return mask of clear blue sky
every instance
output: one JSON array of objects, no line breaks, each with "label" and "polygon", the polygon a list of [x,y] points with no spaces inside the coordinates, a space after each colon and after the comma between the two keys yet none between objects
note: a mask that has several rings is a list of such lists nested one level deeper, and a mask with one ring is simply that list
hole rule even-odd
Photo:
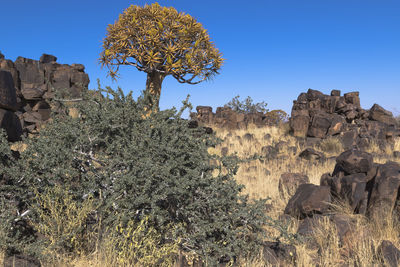
[{"label": "clear blue sky", "polygon": [[[370,108],[375,102],[396,113],[400,112],[400,0],[273,0],[244,1],[208,0],[197,1],[183,0],[159,0],[159,5],[172,6],[195,17],[206,29],[226,60],[218,76],[212,81],[194,85],[180,84],[171,77],[167,77],[163,85],[160,105],[162,109],[179,105],[188,93],[194,105],[221,106],[237,95],[243,97],[250,96],[257,102],[266,101],[271,109],[283,109],[289,112],[293,101],[299,93],[311,88],[329,93],[331,89],[340,89],[344,92],[359,91],[363,108]],[[102,40],[105,36],[107,25],[113,23],[121,12],[131,4],[143,5],[155,1],[97,0],[70,0],[66,1],[42,0],[0,0],[0,11],[2,24],[0,28],[0,50],[7,58],[15,60],[17,56],[39,59],[42,53],[53,54],[58,57],[58,62],[67,64],[78,63],[84,64],[91,80],[89,88],[95,88],[98,77],[103,85],[119,86],[126,92],[132,90],[137,95],[145,86],[146,75],[130,66],[122,68],[121,77],[117,82],[112,82],[98,63]]]}]

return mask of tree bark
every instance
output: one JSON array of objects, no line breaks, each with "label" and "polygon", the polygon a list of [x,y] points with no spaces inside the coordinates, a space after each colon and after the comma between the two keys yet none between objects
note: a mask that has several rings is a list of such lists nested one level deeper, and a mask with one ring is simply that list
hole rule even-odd
[{"label": "tree bark", "polygon": [[165,77],[165,76],[155,71],[152,72],[147,74],[146,89],[146,95],[148,102],[148,108],[151,109],[155,106],[157,111],[159,110],[159,101],[161,93],[161,89],[162,83]]}]

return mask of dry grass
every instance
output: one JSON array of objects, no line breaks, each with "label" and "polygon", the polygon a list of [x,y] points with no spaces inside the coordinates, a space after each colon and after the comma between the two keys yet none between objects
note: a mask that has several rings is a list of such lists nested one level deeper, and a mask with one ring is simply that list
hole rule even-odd
[{"label": "dry grass", "polygon": [[[308,175],[311,183],[319,185],[322,174],[332,172],[335,165],[335,160],[330,160],[323,162],[313,162],[298,159],[298,155],[305,147],[298,142],[295,138],[287,134],[286,127],[254,128],[246,130],[238,130],[229,132],[223,129],[216,129],[217,136],[224,140],[222,144],[209,151],[221,156],[222,150],[228,150],[228,154],[235,154],[242,158],[248,158],[255,154],[262,154],[262,148],[266,146],[273,146],[282,141],[286,142],[274,158],[263,161],[257,160],[241,164],[236,177],[238,182],[245,185],[244,193],[249,194],[250,198],[256,199],[270,197],[271,208],[267,214],[276,219],[283,215],[283,211],[288,201],[280,196],[278,188],[279,179],[282,173],[289,172],[302,173]],[[335,203],[333,208],[336,213],[349,215],[354,221],[356,229],[347,242],[351,244],[351,248],[342,245],[336,233],[336,226],[330,221],[326,219],[322,222],[311,238],[319,249],[311,248],[305,243],[296,245],[298,255],[297,266],[342,266],[346,264],[361,266],[377,266],[376,258],[377,254],[376,250],[382,240],[388,240],[398,247],[400,246],[400,226],[389,217],[384,224],[368,220],[364,216],[352,214],[350,207],[344,203]],[[384,163],[390,160],[400,162],[400,160],[393,157],[393,151],[400,151],[400,138],[396,138],[393,147],[387,146],[382,150],[375,141],[369,147],[368,152],[374,153],[374,161],[378,163]],[[328,157],[336,156],[343,152],[343,146],[337,138],[332,137],[321,142],[315,149],[321,151]],[[266,266],[260,258],[249,262],[242,262],[240,266]],[[293,222],[288,229],[292,233],[296,233],[298,224]],[[272,239],[279,233],[273,229],[267,229]],[[293,153],[292,147],[296,148],[297,152]]]}]

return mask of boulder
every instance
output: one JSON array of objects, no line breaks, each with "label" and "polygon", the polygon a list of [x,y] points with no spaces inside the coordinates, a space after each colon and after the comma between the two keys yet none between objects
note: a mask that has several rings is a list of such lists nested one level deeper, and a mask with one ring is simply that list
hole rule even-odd
[{"label": "boulder", "polygon": [[393,162],[388,162],[388,163],[377,166],[377,172],[373,182],[369,199],[368,210],[368,215],[373,218],[380,219],[384,219],[388,217],[392,212],[395,206],[397,198],[400,185],[400,164]]},{"label": "boulder", "polygon": [[308,160],[323,160],[325,159],[325,155],[323,153],[319,152],[312,148],[306,148],[306,149],[302,151],[299,155],[300,158]]},{"label": "boulder", "polygon": [[21,123],[17,116],[11,111],[3,109],[0,109],[0,127],[4,129],[5,129],[6,132],[8,137],[8,140],[12,142],[21,140],[22,130]]},{"label": "boulder", "polygon": [[307,133],[307,136],[311,137],[324,138],[326,135],[331,125],[331,121],[327,114],[321,113],[317,113],[319,114],[314,115],[311,121],[311,123]]},{"label": "boulder", "polygon": [[294,136],[299,137],[306,137],[308,132],[310,118],[308,116],[300,115],[298,116],[292,117],[290,120],[290,126]]},{"label": "boulder", "polygon": [[359,92],[350,92],[345,94],[344,93],[344,97],[346,102],[354,105],[359,108],[360,107],[360,103]]},{"label": "boulder", "polygon": [[298,188],[295,194],[289,201],[285,209],[284,213],[292,216],[301,219],[312,216],[314,214],[322,214],[328,211],[331,201],[330,186],[319,186],[312,184],[301,184]]},{"label": "boulder", "polygon": [[18,57],[15,62],[15,65],[19,73],[19,78],[21,82],[21,89],[30,88],[37,88],[44,84],[45,84],[44,74],[43,70],[40,69],[38,62],[34,60],[21,57]]},{"label": "boulder", "polygon": [[21,90],[21,92],[23,96],[26,100],[41,100],[43,95],[44,95],[45,91],[43,89],[35,88],[25,88]]},{"label": "boulder", "polygon": [[337,167],[344,171],[346,175],[354,174],[359,173],[367,173],[371,168],[373,164],[373,159],[371,154],[357,150],[348,150],[339,155],[336,160],[337,164]]},{"label": "boulder", "polygon": [[367,180],[366,182],[367,175],[363,173],[357,173],[345,176],[340,179],[340,190],[341,191],[337,192],[340,197],[349,201],[350,206],[353,212],[361,214],[365,214],[368,197],[366,190],[366,186]]},{"label": "boulder", "polygon": [[308,176],[300,173],[283,173],[280,178],[278,187],[280,195],[282,199],[291,198],[295,193],[299,185],[302,184],[309,183],[309,179]]},{"label": "boulder", "polygon": [[40,58],[39,62],[42,63],[50,63],[55,62],[57,61],[57,57],[56,57],[52,55],[46,54],[42,54],[42,56]]},{"label": "boulder", "polygon": [[371,108],[370,110],[369,117],[372,120],[377,121],[390,125],[396,125],[396,121],[394,117],[393,116],[392,112],[390,112],[384,109],[384,108],[377,104],[374,104]]},{"label": "boulder", "polygon": [[4,70],[0,70],[0,108],[16,111],[17,109],[16,89],[15,88],[13,78],[10,72]]},{"label": "boulder", "polygon": [[339,90],[332,90],[330,95],[333,96],[340,96],[341,95],[341,91]]},{"label": "boulder", "polygon": [[385,266],[396,267],[400,266],[400,251],[397,247],[393,245],[393,243],[387,240],[383,240],[379,246],[377,250],[377,251],[383,262]]}]

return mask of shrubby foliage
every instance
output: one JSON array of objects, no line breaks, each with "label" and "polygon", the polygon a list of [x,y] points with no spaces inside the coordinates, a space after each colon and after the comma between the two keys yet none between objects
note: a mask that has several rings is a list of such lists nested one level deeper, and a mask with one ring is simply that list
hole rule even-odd
[{"label": "shrubby foliage", "polygon": [[[80,225],[83,234],[95,224],[101,223],[100,230],[131,227],[132,221],[138,225],[146,217],[146,225],[158,233],[160,246],[178,240],[180,249],[189,252],[194,252],[212,267],[220,259],[231,260],[243,253],[256,252],[263,233],[262,227],[266,221],[263,199],[251,204],[247,197],[241,194],[242,186],[238,185],[233,178],[237,170],[237,160],[233,157],[218,158],[220,166],[211,165],[207,148],[220,142],[214,135],[208,135],[201,129],[191,129],[181,115],[185,108],[191,106],[185,101],[181,110],[172,109],[150,113],[146,110],[145,95],[135,101],[130,93],[125,96],[121,89],[114,91],[109,88],[84,94],[84,100],[75,106],[79,111],[79,118],[73,118],[62,112],[54,117],[41,131],[39,137],[26,139],[27,149],[21,153],[18,160],[13,160],[10,150],[5,145],[4,137],[1,146],[3,182],[1,189],[2,202],[10,206],[6,211],[19,211],[8,213],[8,220],[1,223],[6,229],[14,229],[16,221],[26,222],[27,228],[43,223],[48,208],[43,209],[46,198],[40,194],[62,195],[60,191],[51,191],[52,187],[68,190],[68,200],[77,204],[63,202],[61,210],[66,211],[70,207],[87,207],[87,198],[91,199],[90,207],[81,217],[72,210],[71,218],[79,217],[85,224]],[[22,237],[14,230],[3,243],[9,248]],[[76,244],[65,239],[72,251]],[[215,177],[211,174],[215,169],[223,170]],[[24,234],[23,238],[35,236]]]},{"label": "shrubby foliage", "polygon": [[268,104],[263,101],[259,103],[253,103],[253,100],[249,95],[246,99],[242,100],[238,99],[241,97],[238,95],[235,97],[230,101],[226,104],[224,106],[230,108],[235,111],[239,113],[246,113],[244,114],[259,112],[266,113],[270,110],[266,108]]},{"label": "shrubby foliage", "polygon": [[268,104],[263,101],[258,103],[254,103],[252,98],[249,95],[246,99],[242,100],[239,100],[240,96],[238,95],[226,104],[225,103],[224,107],[228,107],[235,111],[235,112],[247,114],[252,113],[261,112],[267,116],[270,120],[276,123],[283,122],[288,120],[288,115],[285,111],[281,110],[270,110],[266,108]]}]

